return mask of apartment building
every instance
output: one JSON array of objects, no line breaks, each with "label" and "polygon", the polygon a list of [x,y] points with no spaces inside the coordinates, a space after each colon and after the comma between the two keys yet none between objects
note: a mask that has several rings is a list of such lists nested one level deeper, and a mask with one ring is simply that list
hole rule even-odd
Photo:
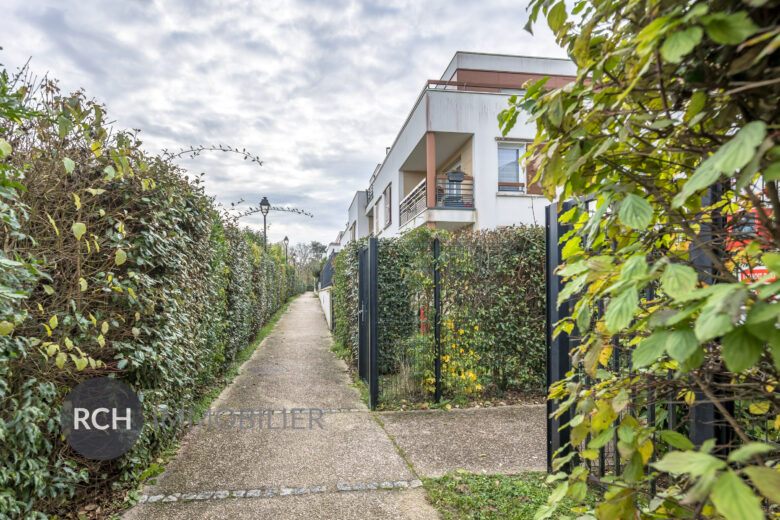
[{"label": "apartment building", "polygon": [[548,87],[559,87],[575,79],[576,68],[569,60],[466,52],[457,52],[439,79],[427,81],[399,132],[382,161],[369,177],[367,190],[357,192],[349,209],[349,219],[340,243],[366,236],[392,236],[423,225],[455,231],[464,229],[475,230],[517,224],[544,224],[544,202],[539,186],[531,182],[535,172],[519,161],[536,132],[534,124],[527,124],[521,116],[508,136],[501,136],[496,116],[507,107],[507,97],[523,93],[523,84],[549,76]]}]

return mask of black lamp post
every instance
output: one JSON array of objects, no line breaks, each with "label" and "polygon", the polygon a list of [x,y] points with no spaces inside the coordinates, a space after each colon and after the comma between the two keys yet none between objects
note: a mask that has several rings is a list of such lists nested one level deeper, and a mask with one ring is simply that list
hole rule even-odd
[{"label": "black lamp post", "polygon": [[289,240],[287,236],[285,236],[283,240],[284,245],[285,249],[285,263],[287,263],[288,256],[287,256]]},{"label": "black lamp post", "polygon": [[266,217],[270,209],[270,203],[264,195],[260,203],[260,209],[263,216],[264,224],[264,228],[263,241],[264,251],[267,251],[267,234]]}]

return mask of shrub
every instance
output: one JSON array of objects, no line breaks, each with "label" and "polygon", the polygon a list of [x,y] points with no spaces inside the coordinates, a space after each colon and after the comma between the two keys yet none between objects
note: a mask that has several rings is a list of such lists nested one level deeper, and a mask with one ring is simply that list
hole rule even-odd
[{"label": "shrub", "polygon": [[174,424],[145,429],[132,451],[117,460],[102,462],[87,460],[74,453],[62,440],[59,427],[59,404],[73,386],[91,377],[110,376],[124,380],[140,394],[147,419],[160,408],[179,409],[190,407],[283,302],[300,289],[292,271],[273,250],[263,255],[256,236],[219,213],[212,199],[204,194],[199,177],[189,181],[185,172],[164,158],[143,153],[138,135],[106,128],[104,108],[78,93],[62,97],[53,83],[16,88],[3,70],[0,83],[0,242],[0,410],[0,517],[45,517],[60,510],[68,500],[77,501],[134,480],[177,434]]},{"label": "shrub", "polygon": [[[433,391],[435,355],[433,337],[433,237],[438,236],[442,242],[439,263],[441,270],[443,383],[445,391],[452,395],[477,394],[491,387],[505,389],[542,390],[545,377],[545,358],[544,231],[537,227],[518,227],[498,230],[456,234],[419,228],[400,237],[380,239],[378,245],[378,295],[377,336],[379,373],[387,375],[379,389],[384,399],[399,397],[414,398]],[[357,293],[358,250],[365,242],[349,243],[334,261],[334,309],[336,317],[336,340],[351,347],[352,362],[357,363],[358,334]]]}]

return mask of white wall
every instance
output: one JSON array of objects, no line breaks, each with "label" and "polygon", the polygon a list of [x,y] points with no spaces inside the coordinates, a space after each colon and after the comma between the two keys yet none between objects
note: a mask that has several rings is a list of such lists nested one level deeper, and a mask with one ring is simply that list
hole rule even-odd
[{"label": "white wall", "polygon": [[324,289],[320,289],[318,293],[319,299],[329,328],[332,328],[331,304],[331,300],[332,294],[331,295],[332,286]]}]

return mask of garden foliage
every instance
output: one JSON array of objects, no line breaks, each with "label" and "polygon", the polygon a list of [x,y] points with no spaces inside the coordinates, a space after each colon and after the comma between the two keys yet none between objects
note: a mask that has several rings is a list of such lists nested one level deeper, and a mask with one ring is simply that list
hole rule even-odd
[{"label": "garden foliage", "polygon": [[[606,2],[601,0],[568,3],[533,0],[529,26],[542,14],[577,66],[578,79],[565,87],[546,91],[543,80],[529,85],[524,95],[510,99],[510,108],[498,118],[506,131],[528,114],[539,130],[528,158],[539,163],[539,175],[547,196],[578,200],[578,206],[560,217],[574,229],[562,239],[564,264],[557,272],[567,281],[561,298],[575,301],[573,316],[557,324],[556,334],[564,331],[579,340],[572,353],[573,371],[550,389],[550,398],[558,402],[558,415],[568,413],[571,444],[558,452],[553,468],[571,468],[552,477],[561,483],[537,518],[549,517],[563,496],[583,500],[589,479],[603,482],[605,492],[596,507],[582,506],[579,518],[699,518],[758,519],[777,514],[780,501],[779,401],[777,392],[780,351],[777,298],[780,272],[780,149],[777,142],[780,83],[777,48],[780,43],[777,0],[746,0],[739,2],[669,1]],[[596,469],[600,449],[610,442],[620,455],[617,470],[602,477]],[[715,435],[708,439],[694,438],[707,424],[697,417],[708,410],[715,414]],[[678,410],[678,417],[665,412],[669,403]]]},{"label": "garden foliage", "polygon": [[4,70],[0,76],[0,297],[0,517],[48,517],[70,503],[88,499],[133,482],[176,436],[174,424],[146,428],[131,452],[114,461],[100,462],[82,459],[65,444],[59,428],[59,406],[69,389],[86,379],[101,376],[118,377],[139,393],[148,423],[156,410],[182,410],[195,404],[236,355],[250,341],[277,308],[302,288],[278,247],[262,252],[261,237],[220,214],[213,200],[204,194],[199,178],[189,180],[181,169],[162,157],[144,153],[138,135],[110,129],[104,109],[81,94],[61,95],[53,81],[36,85],[8,77]]},{"label": "garden foliage", "polygon": [[[435,344],[433,336],[434,296],[432,239],[437,235],[442,243],[439,264],[441,270],[443,387],[448,397],[476,395],[486,392],[507,389],[538,390],[544,387],[545,346],[544,335],[544,230],[537,227],[518,227],[499,230],[454,234],[421,228],[409,232],[400,237],[378,239],[378,295],[377,336],[379,372],[384,375],[380,384],[380,396],[385,401],[395,398],[429,398],[434,389]],[[334,261],[335,340],[350,349],[352,362],[357,360],[358,338],[357,286],[358,249],[366,244],[362,240],[347,245]]]}]

